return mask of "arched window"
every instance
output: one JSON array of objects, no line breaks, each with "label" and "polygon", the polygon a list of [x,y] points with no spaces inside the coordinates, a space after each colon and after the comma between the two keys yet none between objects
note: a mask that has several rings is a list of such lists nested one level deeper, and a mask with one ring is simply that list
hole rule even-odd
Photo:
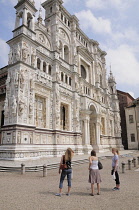
[{"label": "arched window", "polygon": [[62,71],[61,73],[61,81],[63,81],[64,76]]},{"label": "arched window", "polygon": [[68,20],[68,27],[70,27],[70,22]]},{"label": "arched window", "polygon": [[46,72],[46,64],[47,63],[43,62],[43,72]]},{"label": "arched window", "polygon": [[5,110],[1,111],[1,126],[5,125],[4,124],[4,111]]},{"label": "arched window", "polygon": [[69,84],[71,87],[71,77],[69,77]]},{"label": "arched window", "polygon": [[37,59],[37,68],[40,69],[40,65],[41,61],[38,57]]},{"label": "arched window", "polygon": [[50,7],[50,13],[52,13],[52,7]]},{"label": "arched window", "polygon": [[86,79],[86,71],[83,65],[81,65],[81,77],[84,79]]},{"label": "arched window", "polygon": [[18,20],[19,22],[17,26],[18,27],[22,25],[23,23],[23,13],[21,12],[18,16]]},{"label": "arched window", "polygon": [[63,22],[63,14],[61,12],[61,19]]},{"label": "arched window", "polygon": [[64,46],[64,60],[67,62],[69,62],[69,50],[68,46]]},{"label": "arched window", "polygon": [[28,13],[27,16],[27,26],[30,30],[31,26],[31,21],[32,17],[30,13]]},{"label": "arched window", "polygon": [[60,56],[62,59],[62,43],[59,39],[59,50]]},{"label": "arched window", "polygon": [[68,82],[68,78],[66,74],[65,76],[65,82],[67,85]]},{"label": "arched window", "polygon": [[64,105],[61,105],[61,116],[60,114],[61,120],[61,127],[64,131],[65,130],[66,120],[66,110]]},{"label": "arched window", "polygon": [[52,74],[51,69],[51,65],[49,65],[48,68],[48,74],[51,75]]},{"label": "arched window", "polygon": [[86,94],[88,94],[88,88],[86,86]]}]

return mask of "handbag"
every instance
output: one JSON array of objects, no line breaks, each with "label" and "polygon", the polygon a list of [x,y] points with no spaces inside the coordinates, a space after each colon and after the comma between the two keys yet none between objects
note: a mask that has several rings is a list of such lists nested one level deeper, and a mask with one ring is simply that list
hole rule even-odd
[{"label": "handbag", "polygon": [[64,164],[65,160],[65,156],[64,154],[63,159],[63,164],[60,165],[60,169],[63,170],[67,168],[67,164],[65,162]]},{"label": "handbag", "polygon": [[98,163],[98,168],[99,170],[103,169],[103,166],[101,162],[99,160]]},{"label": "handbag", "polygon": [[67,168],[67,165],[65,164],[61,164],[60,167],[61,170],[63,170]]},{"label": "handbag", "polygon": [[115,171],[112,169],[111,171],[112,179],[115,180],[116,178]]}]

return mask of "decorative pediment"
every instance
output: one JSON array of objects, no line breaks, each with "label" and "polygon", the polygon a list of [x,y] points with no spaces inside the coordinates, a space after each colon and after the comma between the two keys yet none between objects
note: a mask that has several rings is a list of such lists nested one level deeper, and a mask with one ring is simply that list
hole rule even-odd
[{"label": "decorative pediment", "polygon": [[82,53],[86,55],[87,56],[89,56],[92,60],[92,56],[88,49],[84,47],[80,46],[78,46],[77,49],[77,51]]},{"label": "decorative pediment", "polygon": [[46,34],[45,36],[41,31],[37,30],[36,33],[36,37],[38,42],[42,45],[49,49],[51,48],[50,42],[49,41],[47,37],[46,38]]},{"label": "decorative pediment", "polygon": [[70,43],[70,40],[68,35],[61,27],[59,30],[59,34],[60,38],[64,40],[68,43]]}]

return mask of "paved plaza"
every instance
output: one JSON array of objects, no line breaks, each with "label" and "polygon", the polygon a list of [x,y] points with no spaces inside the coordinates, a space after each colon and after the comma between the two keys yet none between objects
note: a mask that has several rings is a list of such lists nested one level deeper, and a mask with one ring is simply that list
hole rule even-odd
[{"label": "paved plaza", "polygon": [[[43,177],[41,172],[29,172],[22,176],[19,172],[0,172],[0,210],[67,210],[88,210],[92,209],[101,210],[139,210],[139,185],[138,187],[139,179],[139,171],[134,170],[139,168],[139,164],[135,169],[132,164],[132,170],[128,170],[126,165],[126,169],[124,175],[120,167],[120,173],[121,187],[120,191],[112,191],[112,189],[115,185],[115,181],[112,178],[110,174],[111,168],[111,153],[108,154],[100,154],[104,168],[101,171],[102,182],[101,185],[101,195],[97,195],[97,189],[95,192],[95,196],[93,197],[88,194],[92,191],[90,189],[90,185],[88,182],[88,164],[86,163],[79,165],[73,165],[73,176],[72,185],[71,196],[66,196],[67,188],[67,179],[64,183],[63,194],[61,198],[54,195],[58,192],[59,176],[58,169],[53,169],[48,171],[47,177]],[[126,163],[128,159],[132,159],[133,156],[139,156],[139,152],[126,152],[121,152],[122,156],[120,159],[121,163],[123,161]],[[2,165],[3,161],[1,161],[0,165]],[[78,159],[75,156],[74,159]]]}]

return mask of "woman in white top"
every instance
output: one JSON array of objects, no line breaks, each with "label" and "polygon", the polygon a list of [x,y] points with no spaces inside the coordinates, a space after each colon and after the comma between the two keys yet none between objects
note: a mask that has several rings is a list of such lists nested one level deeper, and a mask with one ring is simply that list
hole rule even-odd
[{"label": "woman in white top", "polygon": [[89,158],[89,183],[91,183],[91,187],[92,191],[91,196],[94,196],[94,184],[97,183],[97,191],[98,189],[97,195],[100,195],[100,185],[101,179],[98,167],[98,158],[96,157],[96,153],[93,149],[91,152],[91,156]]}]

